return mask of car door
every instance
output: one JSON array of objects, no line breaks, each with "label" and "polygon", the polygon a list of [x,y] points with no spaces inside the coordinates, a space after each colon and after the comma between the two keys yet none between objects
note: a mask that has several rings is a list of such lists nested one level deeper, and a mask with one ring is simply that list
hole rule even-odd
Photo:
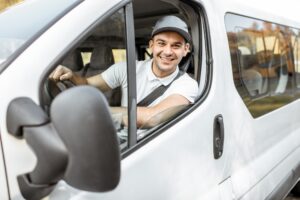
[{"label": "car door", "polygon": [[[151,130],[148,136],[138,140],[136,133],[136,99],[135,90],[136,86],[135,77],[135,54],[133,18],[139,18],[132,14],[141,7],[126,1],[120,2],[116,0],[108,2],[84,1],[58,21],[40,36],[2,72],[0,82],[0,93],[4,95],[3,102],[0,106],[2,126],[1,133],[2,133],[7,165],[11,199],[23,198],[17,180],[18,175],[30,172],[39,161],[25,140],[15,138],[9,132],[6,125],[6,113],[9,103],[17,97],[28,97],[37,103],[47,111],[47,107],[42,97],[44,84],[50,72],[62,61],[63,57],[73,50],[80,42],[85,40],[95,28],[100,27],[102,22],[118,13],[123,13],[121,20],[117,20],[119,27],[125,27],[126,55],[128,66],[128,103],[130,124],[128,130],[128,142],[122,150],[121,175],[120,184],[113,190],[105,193],[85,191],[71,186],[64,181],[60,181],[51,191],[46,193],[49,199],[70,199],[74,198],[89,199],[198,199],[220,199],[220,193],[231,195],[230,171],[227,165],[230,161],[232,121],[229,110],[224,107],[231,98],[223,83],[229,77],[223,76],[225,69],[220,67],[223,60],[216,60],[216,70],[212,70],[212,53],[210,35],[218,30],[217,27],[211,32],[208,25],[209,21],[206,17],[204,8],[199,3],[167,4],[177,11],[185,11],[191,27],[197,27],[194,44],[195,48],[195,61],[198,68],[193,77],[200,83],[198,100],[185,111],[163,124]],[[91,52],[91,46],[81,46],[82,53],[87,54]],[[166,5],[159,1],[154,1],[160,5],[153,8],[162,8]],[[145,6],[147,1],[140,1],[140,6]],[[114,41],[111,45],[121,38],[113,37]],[[68,123],[68,117],[64,119]],[[185,9],[180,10],[182,5]],[[158,16],[160,12],[155,12]],[[113,48],[121,47],[117,45]]]},{"label": "car door", "polygon": [[[201,77],[200,97],[197,102],[193,105],[188,110],[167,123],[150,130],[149,134],[143,138],[137,138],[136,133],[135,98],[135,74],[132,65],[128,65],[132,73],[128,73],[129,78],[128,82],[129,88],[134,88],[129,96],[129,105],[132,105],[131,110],[128,141],[122,153],[123,157],[121,165],[121,177],[119,185],[112,191],[104,193],[92,193],[75,189],[61,182],[49,197],[51,199],[62,199],[65,194],[73,198],[78,197],[86,199],[173,199],[231,199],[232,194],[229,164],[231,160],[232,146],[231,135],[233,131],[231,125],[233,121],[229,109],[225,107],[232,91],[225,89],[223,82],[229,80],[222,74],[229,74],[224,72],[221,64],[225,60],[219,59],[215,64],[216,70],[212,70],[212,63],[205,61],[212,58],[210,44],[208,24],[200,24],[205,31],[199,34],[198,18],[193,19],[192,14],[189,19],[190,25],[194,24],[198,29],[198,35],[194,35],[195,39],[195,52],[199,66],[198,70],[204,73],[195,75]],[[137,26],[141,26],[138,20],[147,23],[143,17],[148,17],[157,12],[143,11],[139,6],[155,8],[169,7],[159,1],[134,1],[133,6],[133,13],[137,12],[135,20],[136,30],[135,34],[141,34]],[[186,11],[200,16],[204,23],[208,23],[200,4],[179,4],[186,7]],[[127,58],[134,57],[135,51],[127,50]],[[131,24],[126,24],[127,32],[134,33]],[[200,54],[201,50],[196,48],[201,48],[204,53]],[[171,4],[174,10],[175,6]],[[216,27],[214,31],[218,32]]]}]

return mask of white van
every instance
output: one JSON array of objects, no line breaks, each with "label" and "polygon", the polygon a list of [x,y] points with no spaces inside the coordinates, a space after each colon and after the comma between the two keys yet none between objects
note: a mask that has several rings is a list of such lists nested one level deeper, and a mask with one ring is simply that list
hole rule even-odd
[{"label": "white van", "polygon": [[[300,18],[293,18],[297,12],[296,6],[289,1],[274,1],[200,0],[101,0],[27,0],[0,13],[0,195],[0,199],[43,199],[160,200],[176,200],[283,199],[298,182],[300,172]],[[199,83],[199,94],[195,103],[189,106],[172,108],[148,120],[150,124],[138,129],[136,125],[136,94],[135,59],[142,60],[152,56],[147,47],[152,29],[157,19],[165,15],[175,15],[187,22],[193,41],[193,50],[180,66],[184,70]],[[83,76],[101,73],[113,64],[122,61],[127,61],[129,127],[119,126],[115,116],[111,116],[108,106],[120,106],[120,91],[116,90],[105,94],[90,86],[70,87],[70,82],[50,82],[48,76],[60,63]],[[126,130],[127,136],[121,140],[117,134]],[[300,193],[299,186],[294,189],[295,195]]]}]

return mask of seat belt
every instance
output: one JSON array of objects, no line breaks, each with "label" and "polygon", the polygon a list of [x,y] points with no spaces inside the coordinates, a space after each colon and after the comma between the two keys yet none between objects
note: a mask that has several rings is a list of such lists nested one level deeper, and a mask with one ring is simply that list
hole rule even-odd
[{"label": "seat belt", "polygon": [[145,107],[150,105],[150,104],[160,96],[164,94],[164,93],[169,87],[172,83],[182,75],[185,73],[183,71],[179,71],[176,77],[167,85],[161,85],[157,88],[154,90],[149,94],[142,100],[136,105],[138,106]]}]

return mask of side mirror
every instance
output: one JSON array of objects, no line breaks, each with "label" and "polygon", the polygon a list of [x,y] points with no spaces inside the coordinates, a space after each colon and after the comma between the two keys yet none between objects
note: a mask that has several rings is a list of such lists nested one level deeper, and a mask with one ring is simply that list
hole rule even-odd
[{"label": "side mirror", "polygon": [[[18,176],[19,185],[23,196],[27,199],[39,199],[49,194],[57,182],[62,179],[72,186],[79,189],[88,191],[99,192],[108,191],[113,189],[118,185],[120,177],[120,153],[118,141],[115,128],[104,96],[101,92],[94,88],[89,86],[78,86],[70,89],[58,95],[54,100],[50,109],[50,121],[45,116],[44,111],[29,98],[19,98],[12,101],[9,106],[7,112],[7,125],[9,133],[19,138],[23,136],[36,154],[38,162],[35,168],[32,172]],[[33,120],[23,120],[20,113],[26,117]]]}]

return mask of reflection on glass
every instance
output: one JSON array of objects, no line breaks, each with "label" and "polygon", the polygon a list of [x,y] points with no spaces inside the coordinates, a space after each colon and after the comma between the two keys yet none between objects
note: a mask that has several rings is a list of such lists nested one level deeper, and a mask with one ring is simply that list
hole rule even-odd
[{"label": "reflection on glass", "polygon": [[[259,116],[280,107],[293,100],[292,96],[294,81],[294,73],[298,68],[295,71],[295,66],[300,68],[299,63],[295,64],[294,59],[299,56],[299,43],[295,36],[299,33],[288,27],[273,23],[232,14],[227,14],[225,19],[228,39],[231,55],[233,76],[235,85],[240,95],[243,99],[249,110],[254,117]],[[267,103],[273,102],[272,106],[262,106],[267,98]],[[300,79],[297,83],[300,87]],[[297,72],[296,76],[300,78]]]},{"label": "reflection on glass", "polygon": [[292,37],[292,44],[293,50],[294,62],[295,70],[296,84],[297,88],[300,88],[300,35],[300,31],[296,30],[294,30],[294,34],[295,33]]}]

